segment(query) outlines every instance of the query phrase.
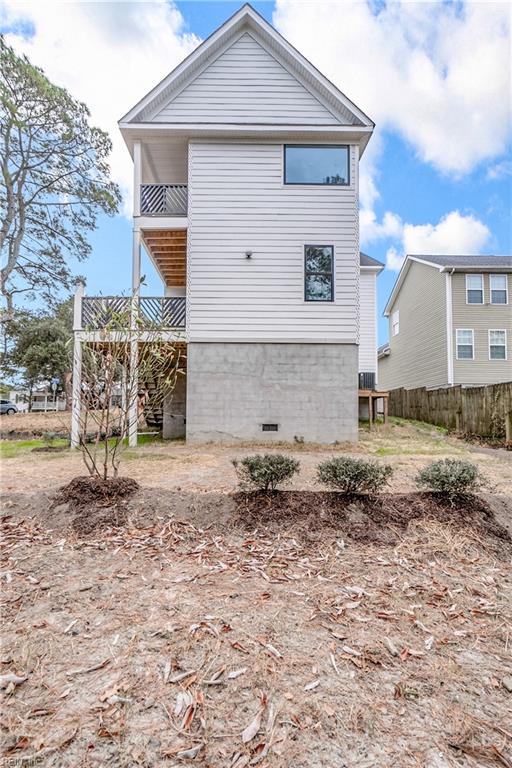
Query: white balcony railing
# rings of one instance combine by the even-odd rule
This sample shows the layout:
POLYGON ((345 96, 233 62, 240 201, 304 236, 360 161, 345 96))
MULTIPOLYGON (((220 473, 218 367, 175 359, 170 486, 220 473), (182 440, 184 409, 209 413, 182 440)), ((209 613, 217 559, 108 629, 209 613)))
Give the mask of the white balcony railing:
MULTIPOLYGON (((115 330, 131 328, 133 306, 131 297, 116 297, 108 296, 95 297, 83 296, 81 300, 81 325, 83 329, 92 330, 110 329, 115 330)), ((176 329, 184 329, 186 320, 186 297, 141 297, 136 300, 136 327, 142 330, 159 329, 163 330, 176 329)))
POLYGON ((187 185, 183 184, 141 184, 141 197, 140 206, 142 215, 156 216, 160 215, 173 216, 187 216, 188 194, 187 185))

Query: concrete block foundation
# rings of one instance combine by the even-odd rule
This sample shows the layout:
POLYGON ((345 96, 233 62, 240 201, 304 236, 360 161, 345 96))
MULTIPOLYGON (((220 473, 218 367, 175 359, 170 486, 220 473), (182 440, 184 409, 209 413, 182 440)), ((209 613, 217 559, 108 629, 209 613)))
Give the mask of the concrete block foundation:
POLYGON ((198 442, 210 441, 225 442, 254 440, 259 442, 298 441, 329 444, 358 439, 358 346, 346 344, 190 342, 187 349, 187 440, 198 442))
POLYGON ((180 373, 177 377, 174 389, 171 395, 164 397, 163 413, 162 438, 169 439, 185 437, 186 431, 187 390, 186 377, 186 373, 180 373))

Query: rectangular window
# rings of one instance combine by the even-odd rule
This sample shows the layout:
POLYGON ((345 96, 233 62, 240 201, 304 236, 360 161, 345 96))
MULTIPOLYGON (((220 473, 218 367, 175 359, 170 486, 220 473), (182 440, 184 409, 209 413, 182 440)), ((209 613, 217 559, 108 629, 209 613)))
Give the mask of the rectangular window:
POLYGON ((507 355, 506 344, 507 342, 505 330, 489 330, 489 360, 507 360, 507 355))
POLYGON ((479 274, 466 274, 466 300, 467 304, 483 304, 483 275, 479 274))
POLYGON ((505 274, 490 274, 490 300, 491 304, 508 304, 507 275, 505 274))
POLYGON ((399 310, 396 310, 396 311, 392 313, 391 330, 391 336, 395 336, 399 334, 399 310))
POLYGON ((344 145, 331 146, 323 145, 284 145, 284 183, 290 185, 294 184, 317 185, 349 185, 349 147, 344 145))
POLYGON ((474 359, 474 333, 472 329, 456 329, 456 356, 458 360, 474 359))
POLYGON ((333 250, 333 245, 305 245, 305 301, 317 301, 332 302, 334 299, 333 250))

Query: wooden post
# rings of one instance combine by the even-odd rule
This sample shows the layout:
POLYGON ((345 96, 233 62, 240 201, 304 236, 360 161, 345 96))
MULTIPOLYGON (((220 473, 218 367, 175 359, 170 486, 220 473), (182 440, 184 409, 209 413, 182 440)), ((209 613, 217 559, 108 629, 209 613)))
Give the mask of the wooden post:
POLYGON ((371 432, 372 428, 372 399, 371 394, 369 394, 368 399, 368 403, 369 423, 369 429, 371 432))
POLYGON ((386 395, 383 399, 383 412, 384 424, 386 425, 388 422, 388 398, 386 395))
POLYGON ((81 408, 82 368, 82 343, 79 335, 79 331, 74 331, 73 363, 72 396, 71 431, 71 448, 77 448, 79 443, 81 408))
POLYGON ((506 439, 507 443, 512 443, 512 410, 505 413, 505 431, 506 439))

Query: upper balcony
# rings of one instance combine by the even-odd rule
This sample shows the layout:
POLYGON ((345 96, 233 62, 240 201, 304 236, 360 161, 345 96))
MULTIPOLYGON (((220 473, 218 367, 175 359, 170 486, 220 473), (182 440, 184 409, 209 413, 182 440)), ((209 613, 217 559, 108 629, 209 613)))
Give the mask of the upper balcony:
POLYGON ((154 183, 149 184, 141 184, 140 189, 140 213, 144 216, 187 216, 188 202, 188 188, 186 184, 154 183))
POLYGON ((157 297, 101 296, 85 296, 83 283, 79 283, 74 299, 74 330, 82 332, 85 340, 98 341, 127 339, 134 336, 142 341, 164 339, 184 340, 186 324, 186 298, 178 296, 157 297))

